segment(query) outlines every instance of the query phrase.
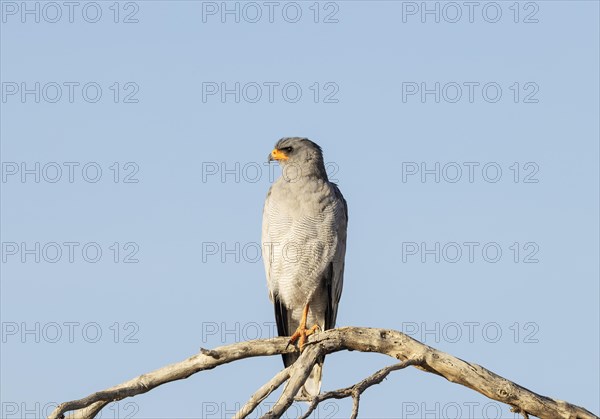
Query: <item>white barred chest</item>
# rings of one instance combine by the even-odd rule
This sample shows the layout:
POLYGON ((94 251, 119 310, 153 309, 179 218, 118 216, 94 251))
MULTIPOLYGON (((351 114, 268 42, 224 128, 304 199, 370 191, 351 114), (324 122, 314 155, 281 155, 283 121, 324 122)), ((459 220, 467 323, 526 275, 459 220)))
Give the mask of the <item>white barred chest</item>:
POLYGON ((336 227, 336 222, 340 209, 336 203, 331 201, 304 202, 297 206, 282 208, 275 206, 272 202, 282 202, 276 199, 271 199, 269 205, 265 209, 265 215, 268 219, 268 228, 263 237, 263 255, 265 267, 268 271, 269 288, 273 294, 277 294, 284 304, 288 306, 302 306, 308 301, 321 284, 324 272, 335 255, 338 242, 336 227))

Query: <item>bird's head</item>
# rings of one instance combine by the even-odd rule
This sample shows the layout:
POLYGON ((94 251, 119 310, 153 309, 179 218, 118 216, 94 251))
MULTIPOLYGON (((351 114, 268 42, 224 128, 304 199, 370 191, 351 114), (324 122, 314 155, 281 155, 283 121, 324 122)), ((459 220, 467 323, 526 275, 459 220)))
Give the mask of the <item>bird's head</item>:
POLYGON ((327 177, 324 165, 322 151, 321 147, 307 138, 295 137, 284 137, 277 142, 268 157, 268 161, 277 161, 281 165, 283 169, 296 169, 301 172, 297 173, 301 176, 306 176, 315 175, 326 179, 327 177))

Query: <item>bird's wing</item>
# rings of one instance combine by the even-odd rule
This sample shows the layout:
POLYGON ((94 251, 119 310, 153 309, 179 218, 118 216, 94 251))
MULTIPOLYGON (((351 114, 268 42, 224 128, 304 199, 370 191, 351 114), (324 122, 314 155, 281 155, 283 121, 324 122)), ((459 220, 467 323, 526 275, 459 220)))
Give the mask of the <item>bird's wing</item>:
POLYGON ((343 280, 345 264, 346 240, 347 232, 348 212, 347 203, 336 184, 332 184, 337 204, 341 207, 343 211, 337 214, 335 223, 338 237, 336 250, 325 276, 328 298, 325 316, 325 329, 330 329, 335 327, 339 302, 340 300, 343 287, 343 280))

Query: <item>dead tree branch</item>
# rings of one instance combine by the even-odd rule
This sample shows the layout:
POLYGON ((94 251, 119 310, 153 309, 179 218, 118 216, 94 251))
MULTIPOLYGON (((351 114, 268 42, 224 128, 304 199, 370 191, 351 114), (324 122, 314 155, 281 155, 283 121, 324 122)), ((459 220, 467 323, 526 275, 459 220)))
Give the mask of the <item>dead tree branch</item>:
MULTIPOLYGON (((312 368, 320 356, 343 350, 351 350, 363 352, 376 352, 404 361, 383 369, 351 387, 323 394, 312 400, 309 410, 315 408, 321 401, 331 398, 352 397, 354 401, 353 416, 357 416, 360 395, 369 387, 380 382, 392 371, 410 366, 435 374, 476 391, 491 399, 507 404, 525 417, 529 415, 544 418, 585 419, 600 418, 582 407, 540 395, 502 377, 476 364, 472 364, 423 344, 398 331, 372 328, 347 327, 322 332, 312 336, 299 359, 292 365, 279 373, 257 391, 235 417, 243 418, 249 415, 258 404, 285 382, 287 382, 279 398, 265 417, 278 418, 290 407, 296 394, 308 377, 312 368)), ((196 373, 245 358, 276 355, 296 351, 293 347, 287 345, 286 337, 236 343, 211 350, 201 349, 199 353, 187 359, 140 376, 106 390, 94 393, 82 399, 63 403, 52 412, 48 419, 63 419, 66 412, 73 412, 68 418, 92 418, 108 403, 148 392, 158 386, 172 381, 184 379, 196 373)))
POLYGON ((341 399, 349 397, 353 397, 353 409, 351 419, 357 418, 359 405, 360 396, 367 388, 380 383, 393 371, 400 370, 412 365, 419 365, 423 362, 420 360, 407 359, 406 361, 386 367, 380 370, 356 384, 350 387, 320 394, 312 400, 307 412, 299 419, 307 419, 310 415, 317 407, 319 403, 329 399, 341 399))

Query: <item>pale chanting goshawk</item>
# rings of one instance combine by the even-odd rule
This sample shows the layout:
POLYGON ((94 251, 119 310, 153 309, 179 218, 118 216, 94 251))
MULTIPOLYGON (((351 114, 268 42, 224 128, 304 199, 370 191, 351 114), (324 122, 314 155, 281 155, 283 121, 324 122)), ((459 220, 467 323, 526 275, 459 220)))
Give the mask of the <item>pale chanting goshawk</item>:
MULTIPOLYGON (((274 305, 278 334, 282 336, 290 336, 290 343, 297 342, 301 351, 308 336, 317 330, 327 330, 335 327, 338 307, 342 291, 348 215, 346 202, 336 184, 328 180, 321 148, 315 143, 305 138, 292 137, 279 140, 268 157, 268 161, 277 160, 283 172, 268 191, 263 212, 262 241, 263 256, 270 298, 274 305)), ((319 359, 299 394, 299 398, 312 398, 320 393, 323 359, 319 359)), ((286 368, 298 358, 300 354, 285 354, 282 359, 286 368)))

